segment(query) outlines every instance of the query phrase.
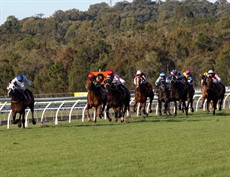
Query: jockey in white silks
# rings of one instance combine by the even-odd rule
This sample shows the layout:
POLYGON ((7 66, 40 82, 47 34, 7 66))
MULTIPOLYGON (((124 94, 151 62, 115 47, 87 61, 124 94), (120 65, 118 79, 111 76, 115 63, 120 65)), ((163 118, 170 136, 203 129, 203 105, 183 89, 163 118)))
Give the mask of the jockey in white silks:
POLYGON ((22 92, 26 99, 27 99, 27 96, 25 94, 26 86, 28 86, 32 87, 32 83, 29 81, 25 75, 19 75, 15 77, 9 84, 7 88, 8 90, 8 95, 11 88, 12 90, 17 89, 22 92))

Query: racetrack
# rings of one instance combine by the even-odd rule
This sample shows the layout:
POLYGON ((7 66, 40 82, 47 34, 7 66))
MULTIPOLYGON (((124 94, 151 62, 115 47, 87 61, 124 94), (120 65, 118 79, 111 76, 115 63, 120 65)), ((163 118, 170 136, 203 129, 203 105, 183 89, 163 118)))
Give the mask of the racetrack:
POLYGON ((181 113, 176 117, 159 117, 152 113, 148 118, 138 117, 132 117, 129 123, 109 122, 103 119, 99 120, 97 124, 90 122, 81 122, 81 120, 73 120, 70 124, 66 121, 60 121, 57 126, 52 122, 47 123, 45 127, 41 128, 39 124, 34 126, 32 125, 25 129, 20 129, 12 124, 10 129, 6 129, 5 126, 0 126, 1 148, 0 159, 0 166, 1 176, 8 177, 25 177, 64 176, 62 177, 85 176, 105 177, 112 176, 128 177, 141 176, 168 176, 172 177, 185 176, 228 176, 230 173, 230 153, 229 149, 230 145, 230 135, 229 131, 230 123, 230 109, 221 112, 217 110, 217 116, 203 112, 197 112, 190 114, 187 118, 181 113))

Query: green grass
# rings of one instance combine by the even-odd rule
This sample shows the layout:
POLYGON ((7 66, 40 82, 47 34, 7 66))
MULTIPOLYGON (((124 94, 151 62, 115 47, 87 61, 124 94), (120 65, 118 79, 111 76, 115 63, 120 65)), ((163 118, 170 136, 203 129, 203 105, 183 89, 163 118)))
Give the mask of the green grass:
POLYGON ((146 118, 132 116, 129 123, 108 122, 107 120, 99 119, 97 124, 85 122, 82 123, 81 120, 75 120, 70 123, 59 121, 59 125, 55 126, 52 122, 48 123, 46 127, 41 128, 38 124, 34 126, 30 123, 28 128, 22 129, 12 124, 8 130, 5 125, 0 127, 0 177, 7 177, 67 177, 150 177, 225 177, 230 176, 230 111, 225 109, 222 113, 218 111, 216 116, 202 112, 195 113, 186 118, 181 114, 177 117, 158 117, 153 114, 146 118))

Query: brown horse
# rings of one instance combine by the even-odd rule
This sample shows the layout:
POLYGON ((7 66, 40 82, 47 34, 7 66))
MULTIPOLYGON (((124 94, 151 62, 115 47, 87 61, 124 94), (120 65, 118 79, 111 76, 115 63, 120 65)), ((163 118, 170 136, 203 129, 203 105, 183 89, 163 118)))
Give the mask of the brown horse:
MULTIPOLYGON (((202 75, 201 78, 201 83, 200 81, 201 85, 202 97, 202 103, 200 108, 203 108, 204 103, 207 98, 208 94, 207 92, 207 88, 205 84, 203 83, 205 78, 207 77, 204 75, 202 75)), ((213 102, 211 99, 210 104, 210 108, 213 108, 213 102)))
POLYGON ((207 90, 207 109, 209 113, 210 111, 209 107, 210 101, 213 101, 213 115, 215 115, 215 112, 217 108, 217 104, 219 100, 219 110, 222 110, 222 106, 226 90, 225 91, 225 86, 222 84, 221 83, 219 87, 217 84, 219 83, 214 83, 211 77, 207 76, 203 77, 203 83, 205 86, 207 90))
POLYGON ((13 124, 17 124, 18 122, 18 127, 21 127, 21 123, 23 124, 23 128, 25 128, 25 110, 28 106, 30 108, 32 115, 32 124, 35 125, 36 123, 35 119, 34 118, 34 99, 33 95, 31 91, 27 89, 24 91, 27 96, 29 96, 30 97, 26 99, 23 93, 17 89, 9 89, 8 93, 11 98, 11 105, 13 121, 13 124), (19 113, 19 119, 16 119, 16 114, 19 113), (22 116, 22 121, 21 119, 22 116))
POLYGON ((113 108, 115 114, 115 118, 117 122, 119 117, 120 118, 122 123, 124 120, 125 113, 127 112, 129 117, 130 109, 130 93, 128 89, 124 86, 122 85, 121 87, 123 88, 118 88, 113 84, 112 83, 112 78, 108 77, 105 81, 105 86, 107 94, 107 103, 106 114, 110 122, 112 120, 109 115, 109 109, 112 108, 113 108))
POLYGON ((107 100, 106 97, 105 89, 101 88, 104 86, 97 86, 93 83, 93 79, 87 78, 86 82, 86 86, 88 91, 87 98, 86 114, 89 122, 90 120, 91 122, 89 111, 89 109, 94 108, 94 121, 96 124, 96 118, 98 117, 102 118, 103 116, 103 114, 107 100))
POLYGON ((164 105, 164 112, 167 116, 171 114, 170 111, 170 106, 169 108, 170 101, 171 97, 170 99, 170 93, 169 86, 165 81, 163 82, 161 82, 158 87, 157 94, 158 92, 158 113, 161 117, 162 113, 162 102, 166 103, 164 105))
POLYGON ((154 93, 152 87, 152 85, 148 83, 141 84, 141 78, 142 77, 138 76, 136 78, 137 86, 136 84, 135 95, 134 105, 133 109, 135 113, 136 111, 136 106, 138 102, 140 103, 139 110, 139 115, 141 115, 141 110, 142 110, 144 115, 148 115, 148 113, 146 111, 146 106, 147 98, 151 99, 150 100, 150 103, 149 108, 150 108, 149 112, 151 113, 152 112, 151 107, 152 109, 152 102, 154 97, 154 93))

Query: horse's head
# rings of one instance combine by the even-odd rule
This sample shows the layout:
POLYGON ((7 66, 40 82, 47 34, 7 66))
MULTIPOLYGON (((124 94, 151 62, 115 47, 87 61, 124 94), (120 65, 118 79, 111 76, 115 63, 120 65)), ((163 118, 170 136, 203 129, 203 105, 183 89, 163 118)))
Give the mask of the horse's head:
POLYGON ((16 91, 16 88, 14 84, 13 83, 9 83, 9 85, 7 87, 8 93, 8 97, 11 97, 14 91, 15 89, 16 91))
POLYGON ((93 80, 93 78, 87 78, 86 83, 86 88, 87 90, 91 90, 94 85, 93 80))
POLYGON ((112 78, 111 77, 107 77, 105 81, 104 80, 105 88, 108 92, 109 88, 113 87, 112 86, 112 78))
POLYGON ((212 86, 212 82, 213 84, 212 78, 210 76, 202 75, 201 79, 201 83, 203 87, 204 85, 207 89, 208 91, 212 86))
POLYGON ((8 96, 11 97, 12 101, 21 101, 25 99, 25 98, 21 92, 16 88, 14 84, 10 83, 7 88, 8 90, 8 96))

